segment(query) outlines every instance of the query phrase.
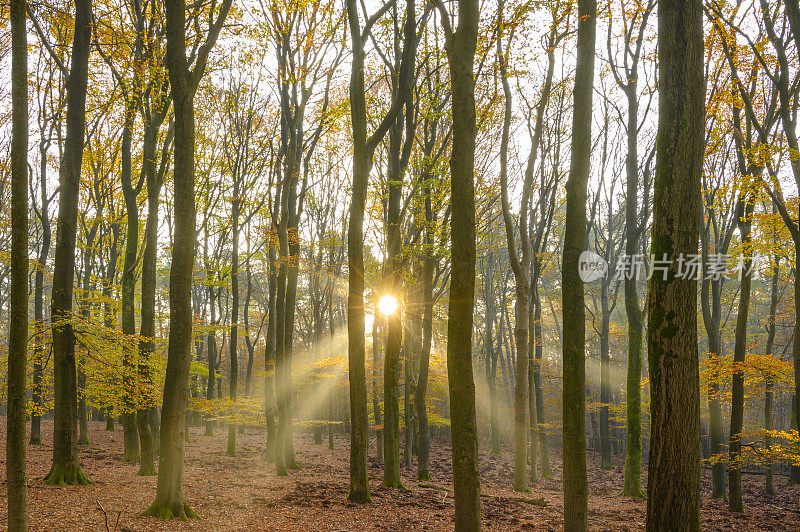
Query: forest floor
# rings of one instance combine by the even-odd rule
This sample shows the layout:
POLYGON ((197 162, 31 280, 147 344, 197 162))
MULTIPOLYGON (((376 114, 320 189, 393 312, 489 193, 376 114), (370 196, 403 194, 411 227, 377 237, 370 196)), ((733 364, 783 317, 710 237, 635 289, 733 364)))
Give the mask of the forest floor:
MULTIPOLYGON (((184 491, 188 503, 201 516, 201 520, 165 522, 136 516, 154 499, 156 477, 136 477, 137 465, 122 463, 122 433, 119 425, 114 433, 105 431, 105 423, 90 423, 91 445, 79 447, 83 470, 93 482, 90 486, 58 488, 44 485, 40 479, 48 472, 52 453, 52 421, 43 421, 43 446, 28 446, 30 530, 144 531, 149 530, 313 530, 317 531, 406 530, 452 530, 454 511, 449 447, 435 440, 431 447, 431 471, 434 481, 418 484, 415 469, 403 469, 405 491, 381 487, 382 468, 371 455, 369 466, 372 503, 364 505, 348 504, 348 440, 337 435, 334 452, 325 445, 315 445, 310 434, 299 430, 295 434, 296 456, 302 469, 291 471, 288 477, 276 477, 273 465, 263 461, 264 433, 253 429, 238 435, 238 457, 225 456, 227 430, 217 429, 213 437, 203 436, 203 427, 191 427, 186 452, 184 491)), ((528 495, 508 490, 513 474, 512 452, 492 456, 482 448, 480 463, 483 519, 486 530, 563 530, 560 451, 553 450, 553 478, 541 480, 528 495), (540 498, 547 502, 544 507, 525 502, 540 498)), ((788 485, 785 477, 776 477, 777 498, 763 496, 763 476, 744 474, 745 514, 728 513, 726 502, 708 499, 710 482, 707 469, 703 471, 702 529, 707 530, 800 530, 800 487, 788 485)), ((598 469, 596 456, 589 454, 590 530, 642 530, 646 508, 646 501, 620 496, 622 484, 622 462, 607 472, 598 469)), ((5 466, 0 472, 0 527, 6 526, 5 466)), ((0 460, 5 461, 5 418, 0 418, 0 460)))

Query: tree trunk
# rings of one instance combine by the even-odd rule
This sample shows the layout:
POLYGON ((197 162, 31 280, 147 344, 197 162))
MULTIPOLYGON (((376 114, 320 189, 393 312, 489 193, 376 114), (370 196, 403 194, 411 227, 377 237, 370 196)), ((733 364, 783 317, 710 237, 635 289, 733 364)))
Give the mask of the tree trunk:
MULTIPOLYGON (((132 341, 136 332, 134 300, 135 294, 137 253, 139 244, 139 226, 137 197, 140 190, 132 184, 132 138, 137 100, 133 95, 128 94, 129 102, 125 111, 125 120, 122 133, 121 166, 121 178, 127 216, 124 257, 122 275, 122 309, 121 313, 123 334, 132 341)), ((136 422, 136 405, 134 397, 136 396, 136 348, 127 341, 123 347, 123 366, 122 370, 123 406, 122 418, 124 446, 122 461, 128 463, 136 463, 139 459, 139 446, 136 422)))
POLYGON ((651 437, 648 470, 647 530, 698 530, 700 497, 699 364, 697 337, 697 280, 677 278, 678 257, 697 253, 701 210, 701 180, 704 149, 705 93, 703 46, 703 14, 701 1, 677 2, 673 0, 661 0, 658 9, 659 88, 659 114, 651 253, 656 257, 666 256, 671 261, 666 280, 660 275, 654 275, 649 284, 648 350, 651 390, 651 437))
MULTIPOLYGON (((158 223, 159 197, 163 177, 158 175, 155 166, 155 152, 158 128, 158 119, 154 123, 148 124, 143 145, 144 156, 143 161, 148 193, 148 209, 145 230, 142 262, 141 299, 141 317, 139 351, 139 378, 147 401, 139 406, 137 413, 137 426, 141 448, 141 460, 138 475, 151 476, 156 474, 155 463, 155 436, 151 428, 152 411, 155 407, 151 400, 155 395, 150 368, 150 359, 155 350, 155 309, 157 274, 158 223)), ((164 145, 162 156, 162 169, 168 152, 169 139, 164 145)))
POLYGON ((611 385, 610 350, 609 341, 611 313, 609 306, 608 284, 605 279, 601 279, 601 305, 602 309, 600 343, 601 370, 600 375, 600 401, 599 422, 601 469, 611 469, 611 457, 612 453, 611 444, 610 415, 611 393, 611 385))
POLYGON ((400 86, 391 107, 372 135, 367 136, 366 93, 364 75, 364 43, 357 1, 346 0, 346 8, 353 52, 349 90, 350 98, 353 147, 352 201, 350 207, 347 241, 348 253, 348 368, 350 388, 350 418, 351 426, 350 471, 350 491, 348 499, 355 502, 369 502, 370 498, 367 474, 368 424, 365 363, 364 266, 363 226, 369 175, 375 150, 406 102, 406 96, 411 89, 409 85, 410 74, 413 70, 413 43, 416 37, 416 29, 413 0, 408 0, 404 41, 399 75, 400 86))
POLYGON ((476 121, 473 67, 477 40, 479 17, 479 4, 477 0, 458 0, 458 27, 451 35, 446 49, 449 63, 452 89, 452 104, 453 142, 450 162, 451 176, 451 247, 452 261, 447 331, 447 363, 451 420, 453 474, 455 509, 455 530, 460 531, 477 531, 481 529, 480 488, 478 461, 475 391, 472 363, 472 337, 475 281, 476 235, 474 172, 476 137, 476 121))
MULTIPOLYGON (((779 265, 780 257, 777 253, 774 257, 774 264, 771 285, 771 295, 769 311, 767 322, 767 339, 765 352, 768 357, 774 357, 774 343, 776 328, 775 323, 778 303, 780 270, 779 265)), ((773 428, 774 376, 767 374, 765 378, 764 428, 765 429, 764 444, 765 450, 770 451, 771 447, 771 436, 770 432, 773 428)), ((765 466, 765 491, 767 495, 774 496, 773 464, 770 459, 765 466)))
MULTIPOLYGON (((628 359, 626 389, 626 438, 623 495, 643 498, 644 494, 641 488, 642 443, 641 434, 641 385, 642 363, 643 315, 639 303, 637 271, 630 275, 626 275, 624 281, 624 298, 628 336, 628 359)), ((637 79, 634 65, 634 77, 628 81, 625 87, 628 107, 626 170, 626 195, 625 214, 626 242, 625 253, 630 258, 637 254, 642 233, 638 216, 639 165, 638 158, 638 108, 637 79)), ((650 199, 645 197, 642 201, 646 202, 650 199)))
POLYGON ((426 254, 424 259, 422 276, 422 346, 419 359, 419 372, 415 392, 414 403, 419 431, 418 444, 419 445, 417 479, 422 481, 431 479, 429 468, 429 460, 430 438, 426 399, 429 371, 429 365, 432 343, 433 301, 433 278, 434 270, 433 245, 434 219, 431 202, 430 185, 425 186, 426 245, 426 254))
MULTIPOLYGON (((755 200, 749 191, 742 191, 743 198, 736 210, 744 257, 740 291, 739 306, 735 334, 734 365, 743 366, 746 360, 747 338, 747 327, 749 314, 752 279, 752 246, 751 223, 755 200)), ((729 511, 740 513, 744 511, 741 481, 741 454, 742 444, 741 440, 744 420, 744 367, 735 367, 732 378, 732 396, 729 453, 729 511)))
POLYGON ((383 422, 380 402, 377 373, 380 364, 380 342, 378 338, 380 321, 376 304, 375 314, 372 327, 372 391, 373 413, 375 426, 381 428, 376 428, 376 457, 379 463, 384 463, 384 453, 383 422))
POLYGON ((577 60, 575 79, 570 171, 567 183, 567 207, 564 234, 564 253, 562 274, 563 324, 563 455, 564 524, 566 530, 578 531, 587 529, 588 523, 585 418, 585 324, 584 287, 579 276, 579 258, 586 245, 586 190, 590 171, 592 99, 596 22, 596 2, 592 0, 578 0, 578 27, 577 60))
POLYGON ((8 510, 8 530, 15 532, 28 530, 27 514, 28 506, 26 472, 26 377, 28 330, 28 187, 27 161, 28 139, 27 70, 27 38, 25 0, 13 0, 10 13, 12 44, 12 134, 11 159, 12 172, 11 239, 11 284, 10 291, 7 384, 6 479, 8 510))
POLYGON ((155 501, 142 513, 164 519, 198 517, 185 502, 182 485, 185 447, 185 413, 187 404, 192 338, 192 278, 195 253, 196 231, 195 174, 194 156, 195 142, 194 94, 205 66, 206 55, 216 39, 230 8, 230 0, 224 0, 217 17, 209 29, 209 34, 196 60, 195 71, 189 69, 186 54, 186 0, 169 0, 166 4, 166 57, 174 112, 175 140, 173 171, 174 195, 174 234, 169 286, 169 333, 160 436, 159 468, 155 501))
POLYGON ((276 432, 275 420, 276 412, 275 382, 276 370, 275 358, 276 336, 276 321, 275 317, 276 309, 277 273, 275 265, 275 256, 276 236, 274 231, 270 231, 270 236, 268 256, 269 265, 268 304, 268 321, 265 342, 265 410, 267 429, 266 461, 276 460, 275 452, 276 432))
POLYGON ((544 402, 544 395, 541 374, 542 369, 543 347, 542 316, 541 299, 538 286, 539 276, 538 271, 532 282, 532 289, 534 312, 534 323, 533 328, 534 342, 533 385, 535 396, 537 431, 539 438, 539 449, 541 472, 542 478, 551 478, 549 454, 549 438, 547 433, 540 425, 546 422, 544 402))
MULTIPOLYGON (((41 204, 39 218, 42 228, 42 234, 34 282, 34 315, 36 331, 44 331, 44 279, 51 240, 51 227, 49 215, 49 199, 47 193, 47 142, 40 140, 40 182, 41 204)), ((42 355, 43 350, 38 341, 34 347, 33 362, 31 426, 30 444, 41 445, 41 417, 43 413, 43 377, 44 371, 42 355)))
POLYGON ((71 320, 74 280, 75 251, 80 177, 84 144, 85 120, 85 105, 88 77, 88 65, 91 30, 91 0, 77 0, 75 4, 75 30, 72 48, 70 74, 67 81, 66 137, 59 172, 60 192, 51 299, 52 343, 54 378, 54 400, 55 406, 52 468, 43 480, 48 484, 85 484, 89 482, 81 470, 77 454, 77 396, 75 342, 74 329, 71 320))
MULTIPOLYGON (((239 197, 240 193, 239 186, 239 176, 235 174, 233 191, 232 210, 231 284, 232 304, 230 350, 230 371, 229 398, 235 406, 237 399, 238 377, 239 373, 238 362, 238 332, 239 306, 239 253, 238 249, 240 232, 239 221, 239 197)), ((229 423, 226 455, 231 456, 236 456, 236 421, 229 423)), ((236 407, 233 414, 236 415, 236 407)))

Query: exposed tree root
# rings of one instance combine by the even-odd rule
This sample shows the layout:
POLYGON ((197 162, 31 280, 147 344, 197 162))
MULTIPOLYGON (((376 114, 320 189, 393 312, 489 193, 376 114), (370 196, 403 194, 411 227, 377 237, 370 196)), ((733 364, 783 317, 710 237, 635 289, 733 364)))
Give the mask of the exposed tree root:
POLYGON ((43 478, 43 482, 48 485, 64 486, 69 485, 89 485, 91 483, 82 471, 79 465, 71 465, 54 463, 51 468, 50 472, 43 478))
POLYGON ((143 461, 140 465, 140 467, 136 474, 139 476, 153 476, 157 475, 157 471, 153 463, 147 463, 147 464, 143 461))
POLYGON ((368 489, 362 490, 355 490, 355 491, 351 489, 347 500, 351 502, 360 503, 370 503, 371 499, 370 494, 368 489))
POLYGON ((144 517, 154 517, 163 520, 170 520, 176 518, 186 521, 190 519, 200 519, 200 516, 195 512, 184 502, 177 507, 181 510, 178 512, 173 512, 173 506, 159 501, 155 501, 145 510, 138 515, 144 517))

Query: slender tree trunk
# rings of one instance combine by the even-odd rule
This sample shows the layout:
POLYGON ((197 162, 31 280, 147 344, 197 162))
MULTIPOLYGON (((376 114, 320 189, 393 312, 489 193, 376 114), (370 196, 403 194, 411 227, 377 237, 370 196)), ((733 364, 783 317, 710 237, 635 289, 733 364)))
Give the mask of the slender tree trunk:
MULTIPOLYGON (((155 392, 150 369, 150 359, 155 350, 155 302, 156 298, 159 197, 162 181, 161 176, 157 175, 155 164, 156 138, 158 127, 157 123, 147 125, 143 148, 144 154, 143 161, 147 184, 148 208, 144 238, 144 248, 142 260, 141 300, 141 316, 138 371, 146 402, 140 405, 137 411, 137 426, 141 448, 141 460, 138 475, 151 476, 156 474, 155 463, 155 435, 151 429, 151 420, 155 406, 152 402, 155 392)), ((169 140, 163 146, 162 160, 164 163, 167 156, 169 140)))
POLYGON ((656 257, 666 256, 671 262, 666 278, 655 274, 649 284, 648 350, 651 390, 651 437, 648 470, 647 530, 698 530, 700 497, 699 364, 697 337, 697 280, 677 278, 678 257, 697 253, 701 210, 701 178, 704 149, 705 83, 704 76, 702 3, 698 0, 685 1, 663 0, 658 5, 659 89, 659 117, 654 195, 654 215, 651 253, 656 257))
POLYGON ((8 344, 7 400, 6 483, 7 490, 8 530, 15 532, 27 530, 27 518, 28 505, 26 471, 26 375, 28 332, 28 192, 27 165, 28 137, 27 72, 27 38, 25 0, 14 0, 10 10, 12 45, 12 141, 11 152, 12 180, 11 253, 10 322, 8 344))
MULTIPOLYGON (((243 313, 245 332, 245 339, 248 352, 248 357, 245 381, 245 395, 249 397, 250 395, 252 380, 252 373, 254 361, 254 345, 250 335, 249 324, 249 311, 252 294, 252 277, 249 258, 248 257, 246 268, 247 288, 243 313)), ((249 252, 249 237, 248 239, 248 254, 249 252)))
POLYGON ((268 257, 269 262, 268 309, 268 321, 265 342, 265 411, 267 427, 266 461, 276 460, 275 452, 276 432, 275 420, 276 412, 275 384, 276 368, 275 360, 276 334, 276 305, 277 273, 275 265, 275 248, 276 244, 274 231, 271 230, 268 257))
MULTIPOLYGON (((121 180, 127 215, 124 257, 122 275, 122 333, 131 340, 136 333, 134 300, 135 294, 137 253, 139 244, 138 189, 132 184, 132 138, 137 99, 128 93, 129 102, 125 111, 125 120, 122 133, 121 164, 121 180)), ((136 422, 136 362, 137 349, 127 341, 123 347, 122 387, 123 391, 123 409, 122 416, 124 447, 122 462, 133 463, 139 461, 139 446, 136 422)))
MULTIPOLYGON (((231 287, 232 301, 231 334, 230 343, 230 371, 229 398, 235 404, 237 400, 237 393, 239 373, 238 362, 238 330, 239 308, 239 253, 238 249, 240 232, 239 221, 239 212, 240 208, 239 199, 240 192, 239 187, 239 175, 234 177, 232 209, 231 287)), ((229 424, 226 455, 231 456, 236 456, 236 425, 235 421, 229 424)))
POLYGON ((742 445, 741 441, 744 417, 744 365, 746 360, 747 338, 747 324, 749 315, 750 299, 752 280, 752 246, 751 223, 755 198, 748 192, 742 192, 745 197, 737 210, 739 227, 744 257, 740 291, 739 306, 735 331, 734 368, 732 379, 732 394, 730 436, 729 448, 730 452, 728 477, 729 481, 729 511, 740 513, 744 511, 741 478, 741 453, 742 445))
MULTIPOLYGON (((771 285, 771 295, 767 326, 767 339, 765 352, 768 357, 774 357, 774 342, 776 330, 776 316, 778 303, 780 270, 779 265, 780 257, 777 253, 774 257, 774 264, 771 285)), ((770 431, 773 430, 774 376, 769 374, 765 378, 764 428, 765 429, 764 446, 766 450, 770 451, 772 442, 770 431)), ((765 466, 765 493, 770 496, 775 496, 773 474, 773 465, 770 459, 765 466)))
MULTIPOLYGON (((40 141, 40 179, 41 209, 39 217, 42 228, 42 234, 34 282, 34 317, 37 332, 45 330, 44 315, 44 279, 51 240, 51 227, 49 215, 49 199, 47 195, 47 148, 48 144, 44 141, 40 141)), ((43 413, 43 377, 44 371, 42 355, 43 350, 38 341, 34 347, 33 364, 32 391, 32 404, 30 444, 41 445, 41 417, 43 413)))
POLYGON ((537 270, 532 281, 532 288, 534 311, 534 323, 533 327, 534 341, 533 385, 535 396, 537 431, 539 438, 539 449, 541 472, 542 478, 551 478, 549 451, 549 438, 547 433, 540 425, 546 422, 544 400, 544 394, 542 382, 543 341, 542 322, 542 309, 538 286, 539 280, 539 274, 537 270))
POLYGON ((586 190, 590 171, 592 98, 596 24, 596 2, 592 0, 578 0, 578 26, 577 63, 575 80, 570 172, 566 186, 567 194, 566 223, 564 233, 564 254, 562 271, 563 329, 563 475, 565 529, 572 531, 587 530, 588 522, 585 417, 585 323, 584 288, 579 275, 579 258, 586 245, 586 190))
POLYGON ((77 453, 77 396, 75 342, 74 330, 71 319, 74 284, 75 251, 80 177, 84 144, 85 122, 85 105, 88 77, 88 65, 91 29, 91 0, 77 0, 75 4, 75 30, 72 48, 70 74, 67 81, 66 137, 59 172, 60 191, 51 300, 52 340, 54 379, 54 400, 55 406, 52 468, 43 480, 48 484, 88 484, 88 480, 80 469, 77 453))
MULTIPOLYGON (((626 438, 623 495, 643 498, 644 494, 641 488, 642 439, 641 434, 641 395, 643 316, 639 303, 637 271, 624 278, 624 298, 628 336, 628 359, 626 389, 626 438)), ((639 167, 638 156, 638 99, 637 80, 635 76, 628 81, 625 89, 628 106, 627 144, 626 165, 626 193, 625 216, 626 238, 625 253, 629 258, 637 254, 641 237, 640 222, 638 218, 639 167)), ((645 197, 642 201, 646 202, 650 199, 645 197)))
POLYGON ((414 403, 419 431, 419 439, 418 465, 417 476, 418 480, 430 480, 429 461, 430 438, 426 399, 429 371, 429 365, 432 343, 433 301, 433 276, 434 272, 433 243, 433 227, 434 219, 432 211, 430 192, 430 185, 425 188, 426 230, 426 253, 423 264, 422 281, 422 347, 420 352, 418 381, 415 390, 414 403))
MULTIPOLYGON (((534 364, 529 362, 528 369, 528 401, 529 423, 528 429, 529 451, 528 461, 529 469, 529 479, 532 484, 536 484, 538 480, 537 458, 538 454, 538 419, 536 409, 536 400, 534 382, 534 364)), ((529 303, 529 331, 533 331, 535 327, 535 312, 529 303)), ((535 341, 534 334, 529 334, 528 351, 531 354, 535 348, 535 341)))
POLYGON ((452 90, 452 104, 453 142, 450 164, 451 174, 451 247, 452 261, 447 331, 447 361, 451 422, 455 509, 455 530, 460 531, 477 531, 481 529, 480 488, 478 461, 475 391, 472 363, 472 337, 474 302, 476 245, 475 239, 476 225, 474 174, 476 127, 474 79, 473 70, 479 22, 479 4, 477 0, 458 0, 458 27, 451 35, 447 48, 452 90))
POLYGON ((496 310, 493 298, 494 296, 492 288, 494 272, 494 256, 490 250, 485 257, 486 265, 484 277, 484 305, 485 309, 484 326, 484 336, 485 362, 488 391, 489 391, 490 411, 491 453, 496 454, 501 454, 500 443, 499 412, 497 401, 497 361, 498 353, 494 343, 493 328, 496 310))
POLYGON ((608 283, 604 280, 600 280, 603 285, 601 292, 601 303, 602 309, 600 343, 601 370, 600 375, 600 397, 599 426, 601 461, 601 469, 611 469, 611 459, 612 458, 610 420, 611 390, 610 348, 609 343, 611 311, 609 309, 608 283))
MULTIPOLYGON (((208 333, 207 340, 208 366, 208 376, 206 392, 206 399, 210 401, 214 399, 216 383, 217 353, 216 334, 215 327, 217 323, 216 315, 217 309, 217 293, 213 285, 214 274, 207 259, 205 261, 207 273, 208 291, 208 295, 211 317, 211 329, 208 333)), ((205 425, 205 436, 213 436, 214 420, 207 419, 205 425)))
MULTIPOLYGON (((372 328, 372 397, 374 422, 377 427, 384 427, 380 402, 377 373, 380 363, 380 342, 378 338, 380 321, 376 308, 376 315, 374 316, 372 328)), ((384 447, 383 428, 376 428, 376 455, 378 462, 384 463, 384 447)))

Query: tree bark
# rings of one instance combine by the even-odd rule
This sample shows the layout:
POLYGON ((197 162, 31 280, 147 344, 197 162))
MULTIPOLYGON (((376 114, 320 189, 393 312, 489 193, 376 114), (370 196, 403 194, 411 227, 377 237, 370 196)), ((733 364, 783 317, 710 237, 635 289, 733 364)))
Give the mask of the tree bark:
POLYGON ((413 42, 416 36, 416 27, 413 6, 414 2, 410 0, 405 33, 399 76, 401 83, 390 108, 372 135, 367 135, 366 93, 364 74, 364 41, 372 24, 391 6, 387 4, 368 21, 368 26, 362 34, 357 1, 346 0, 346 8, 353 52, 349 90, 350 94, 351 120, 354 150, 353 157, 352 198, 350 208, 347 240, 348 252, 348 367, 350 387, 351 442, 350 457, 350 491, 348 499, 355 502, 369 502, 370 498, 366 466, 368 443, 367 392, 365 367, 364 266, 363 226, 369 175, 375 150, 406 103, 406 96, 411 89, 403 80, 409 80, 409 72, 413 67, 413 42))
MULTIPOLYGON (((776 330, 775 322, 778 304, 780 271, 779 266, 780 257, 777 253, 773 258, 774 262, 771 284, 771 295, 767 326, 767 339, 765 352, 768 357, 774 357, 774 342, 776 330)), ((764 428, 765 429, 764 446, 768 452, 771 448, 771 436, 770 432, 773 428, 774 376, 769 374, 765 378, 764 428)), ((767 495, 774 496, 773 464, 770 459, 765 467, 765 491, 767 495)), ((773 213, 776 211, 773 206, 773 213)))
POLYGON ((12 44, 12 120, 11 171, 12 184, 11 227, 10 321, 8 343, 7 398, 6 483, 7 491, 8 531, 27 531, 28 507, 26 471, 26 376, 28 332, 28 199, 27 158, 28 145, 27 40, 25 0, 14 0, 11 4, 10 16, 12 44))
POLYGON ((195 252, 196 230, 195 175, 194 156, 195 140, 194 95, 204 69, 207 56, 217 37, 230 8, 231 0, 224 0, 216 19, 210 24, 209 33, 196 58, 194 70, 190 70, 186 55, 186 0, 167 0, 166 5, 166 59, 174 111, 175 141, 173 172, 174 194, 174 237, 169 289, 170 314, 166 372, 162 410, 158 481, 155 500, 143 513, 164 519, 197 517, 185 501, 182 486, 185 444, 185 414, 188 396, 188 381, 191 359, 192 329, 192 278, 195 252))
MULTIPOLYGON (((479 22, 479 2, 475 0, 458 0, 458 27, 449 34, 446 48, 451 77, 453 141, 450 163, 451 177, 451 252, 452 260, 447 331, 447 362, 451 423, 455 510, 455 530, 460 531, 477 531, 481 529, 480 488, 478 465, 475 389, 472 364, 472 337, 475 281, 476 239, 476 223, 474 173, 476 134, 474 64, 479 22)), ((442 12, 442 24, 448 21, 448 13, 442 12)))
POLYGON ((594 65, 596 21, 596 2, 592 0, 578 0, 578 18, 577 65, 575 79, 570 171, 566 186, 567 202, 562 274, 563 324, 563 456, 564 522, 566 530, 587 530, 588 523, 585 417, 585 323, 584 288, 579 275, 579 258, 586 246, 586 190, 590 172, 592 97, 594 65))
MULTIPOLYGON (((747 329, 750 305, 750 299, 752 280, 752 236, 751 231, 753 210, 755 205, 755 199, 750 191, 745 190, 741 193, 742 197, 737 208, 737 218, 744 257, 742 266, 743 270, 741 279, 739 305, 735 330, 734 369, 732 380, 732 395, 729 452, 729 511, 740 513, 744 511, 741 478, 741 454, 742 444, 741 440, 744 420, 744 364, 746 359, 747 339, 747 329)), ((746 187, 753 186, 747 182, 746 187)))
MULTIPOLYGON (((51 227, 49 213, 49 198, 47 194, 47 149, 49 142, 40 139, 40 183, 41 205, 38 217, 42 228, 42 234, 34 282, 34 317, 37 331, 45 330, 44 315, 44 278, 51 241, 51 227)), ((41 417, 43 413, 43 383, 44 371, 42 355, 43 350, 38 341, 34 348, 33 363, 32 392, 32 404, 30 444, 41 445, 41 417)))
POLYGON ((665 278, 655 274, 649 284, 648 350, 651 390, 651 422, 652 432, 649 452, 647 530, 698 530, 700 495, 699 364, 697 338, 697 280, 677 277, 678 257, 697 253, 701 210, 701 180, 704 149, 705 83, 704 76, 702 3, 697 0, 682 2, 666 0, 660 2, 658 8, 659 86, 659 117, 654 195, 654 215, 651 252, 655 257, 667 257, 671 262, 665 278))
POLYGON ((75 337, 72 321, 72 305, 74 288, 76 235, 80 178, 84 145, 85 121, 85 106, 88 78, 88 65, 91 30, 91 0, 77 0, 75 4, 75 28, 72 48, 70 72, 67 83, 67 101, 66 134, 59 172, 60 192, 52 286, 51 309, 55 407, 52 468, 43 480, 48 484, 88 484, 88 480, 80 469, 77 453, 77 397, 75 337))

